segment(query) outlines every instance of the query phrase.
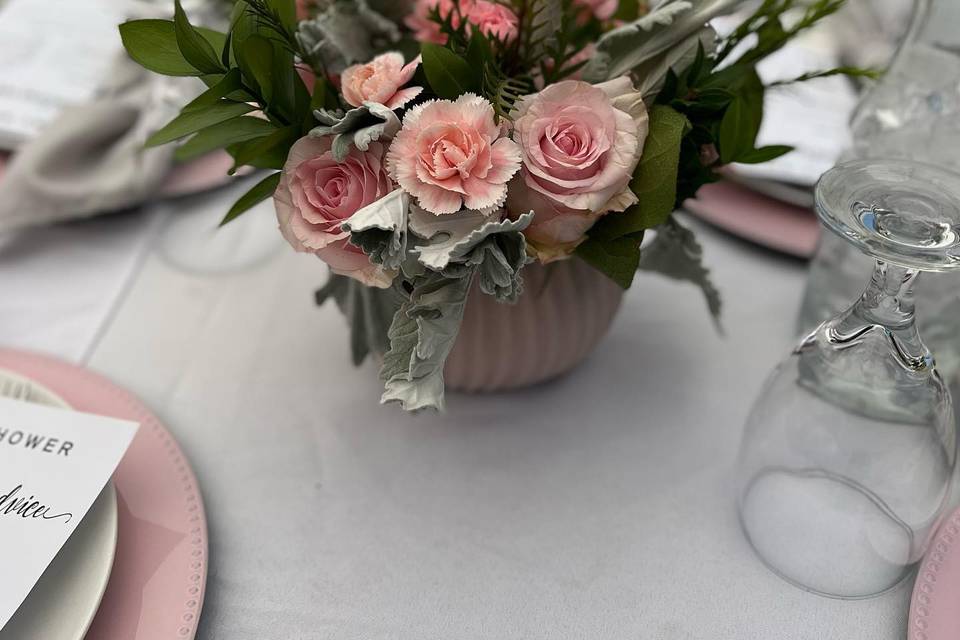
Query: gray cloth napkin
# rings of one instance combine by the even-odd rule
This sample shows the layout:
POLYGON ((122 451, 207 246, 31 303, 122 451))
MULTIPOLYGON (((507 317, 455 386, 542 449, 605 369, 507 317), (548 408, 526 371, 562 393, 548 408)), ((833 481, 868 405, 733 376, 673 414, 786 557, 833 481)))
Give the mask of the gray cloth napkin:
MULTIPOLYGON (((93 102, 68 108, 45 130, 18 149, 0 181, 0 232, 123 210, 140 204, 154 195, 163 183, 173 163, 173 145, 145 150, 144 144, 148 136, 175 116, 180 108, 203 90, 203 84, 195 78, 178 78, 158 76, 140 67, 121 52, 93 102)), ((195 23, 223 28, 225 4, 218 0, 190 0, 183 3, 195 23)), ((137 17, 168 17, 174 0, 130 0, 130 15, 137 17)))
POLYGON ((166 78, 153 75, 123 56, 113 67, 109 85, 94 102, 78 107, 69 108, 38 136, 22 147, 13 157, 0 184, 0 232, 125 209, 143 202, 159 188, 172 165, 172 146, 144 149, 145 139, 173 116, 197 89, 198 80, 190 78, 166 78))

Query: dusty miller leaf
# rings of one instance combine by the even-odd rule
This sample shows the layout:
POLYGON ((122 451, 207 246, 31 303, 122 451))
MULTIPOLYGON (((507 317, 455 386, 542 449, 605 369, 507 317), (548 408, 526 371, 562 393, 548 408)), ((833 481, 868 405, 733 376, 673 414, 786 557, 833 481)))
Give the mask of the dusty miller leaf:
POLYGON ((682 226, 671 216, 665 224, 657 229, 657 235, 647 248, 645 247, 640 262, 639 269, 643 271, 655 272, 673 279, 692 283, 698 286, 702 292, 717 329, 723 331, 720 323, 721 299, 719 292, 710 280, 709 271, 703 265, 703 250, 692 231, 682 226))
POLYGON ((396 313, 389 330, 390 349, 385 355, 381 373, 386 387, 380 402, 399 402, 404 410, 415 411, 430 408, 441 410, 445 408, 443 370, 446 359, 453 347, 461 325, 473 277, 451 278, 432 272, 419 279, 408 299, 396 313))
POLYGON ((395 315, 407 297, 396 288, 384 289, 366 286, 352 278, 331 273, 326 285, 316 292, 316 301, 319 306, 332 298, 347 320, 350 328, 351 355, 355 365, 360 365, 370 353, 379 354, 386 353, 390 347, 388 332, 395 315))
POLYGON ((383 105, 372 102, 364 102, 363 106, 345 112, 320 109, 314 111, 314 116, 321 124, 310 131, 309 135, 315 137, 334 136, 332 150, 335 160, 342 163, 352 146, 364 152, 369 148, 370 143, 378 140, 391 138, 401 129, 401 122, 394 111, 383 105))
POLYGON ((400 39, 400 33, 396 24, 372 8, 366 0, 333 0, 324 11, 312 19, 300 22, 296 36, 313 66, 321 66, 331 73, 340 73, 346 66, 356 63, 369 61, 375 54, 400 39))
POLYGON ((379 200, 359 210, 340 225, 343 230, 351 233, 351 243, 358 247, 376 264, 382 265, 386 270, 395 271, 399 270, 406 256, 407 250, 407 223, 410 200, 409 194, 401 189, 397 189, 379 200))
POLYGON ((667 0, 650 13, 635 21, 609 31, 598 40, 596 54, 584 69, 583 76, 586 81, 596 83, 624 75, 688 39, 693 34, 699 31, 713 18, 737 4, 740 0, 667 0))

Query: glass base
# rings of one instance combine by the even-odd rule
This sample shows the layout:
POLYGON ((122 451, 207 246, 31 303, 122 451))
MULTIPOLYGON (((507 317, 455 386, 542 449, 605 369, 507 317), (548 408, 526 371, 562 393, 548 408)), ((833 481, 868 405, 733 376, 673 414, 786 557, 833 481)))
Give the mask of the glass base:
POLYGON ((914 543, 912 530, 877 495, 855 480, 818 469, 796 469, 770 467, 761 471, 741 494, 740 521, 746 538, 765 565, 786 581, 811 593, 838 599, 862 599, 874 597, 895 588, 912 572, 915 564, 909 560, 914 543))

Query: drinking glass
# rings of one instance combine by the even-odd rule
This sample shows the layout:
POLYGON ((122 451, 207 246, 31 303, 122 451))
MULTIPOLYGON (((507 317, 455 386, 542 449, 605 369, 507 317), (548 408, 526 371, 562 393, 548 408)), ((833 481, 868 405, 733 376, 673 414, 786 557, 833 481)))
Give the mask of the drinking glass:
POLYGON ((893 588, 922 557, 945 506, 956 457, 956 435, 950 394, 916 328, 914 313, 914 287, 920 272, 960 270, 960 176, 932 165, 905 160, 860 160, 839 165, 822 176, 816 191, 817 212, 827 229, 875 260, 874 272, 865 291, 853 305, 809 334, 773 373, 748 418, 738 464, 738 507, 743 530, 758 556, 777 574, 810 592, 841 598, 866 598, 893 588))
MULTIPOLYGON (((847 153, 847 158, 898 157, 927 162, 960 171, 960 5, 957 0, 914 0, 914 14, 905 38, 881 81, 865 94, 851 120, 853 147, 847 153)), ((808 331, 843 308, 859 291, 872 268, 871 260, 834 235, 825 234, 811 264, 807 286, 798 321, 798 330, 808 331)), ((924 315, 920 322, 923 335, 938 355, 941 371, 957 392, 960 387, 960 276, 960 272, 925 277, 918 287, 916 296, 922 303, 924 315)))

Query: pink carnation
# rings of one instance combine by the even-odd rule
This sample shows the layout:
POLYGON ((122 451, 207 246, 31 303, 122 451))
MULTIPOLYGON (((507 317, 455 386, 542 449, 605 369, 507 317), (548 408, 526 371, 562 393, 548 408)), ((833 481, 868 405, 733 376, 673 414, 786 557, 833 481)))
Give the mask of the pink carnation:
POLYGON ((507 183, 519 169, 521 156, 519 146, 504 135, 504 127, 495 123, 493 107, 488 101, 473 94, 465 94, 455 101, 443 100, 428 102, 412 108, 405 116, 401 131, 396 135, 387 155, 387 166, 391 176, 403 189, 417 198, 421 207, 435 214, 455 213, 464 208, 490 213, 502 206, 507 194, 507 183))
POLYGON ((274 195, 274 203, 281 232, 287 241, 298 251, 314 253, 330 266, 335 273, 352 277, 370 286, 388 287, 393 279, 378 266, 373 264, 361 250, 349 242, 349 234, 341 230, 341 222, 349 218, 360 209, 380 199, 395 189, 383 164, 385 149, 379 142, 372 142, 365 153, 353 147, 342 164, 335 161, 331 152, 331 137, 314 138, 309 136, 300 139, 292 147, 284 167, 280 183, 274 195))
POLYGON ((351 66, 344 70, 341 77, 342 91, 345 101, 356 108, 368 101, 382 104, 391 109, 399 109, 422 92, 422 87, 401 88, 412 79, 420 62, 420 56, 405 66, 403 55, 397 52, 389 52, 376 56, 371 62, 351 66))
POLYGON ((629 184, 642 152, 648 128, 648 118, 641 94, 634 89, 630 80, 623 77, 596 86, 578 81, 563 81, 550 86, 538 94, 524 98, 518 103, 514 116, 514 138, 520 145, 523 155, 523 172, 510 186, 509 212, 515 216, 534 210, 534 221, 525 232, 538 256, 545 262, 567 255, 582 241, 587 230, 603 215, 611 211, 621 211, 638 201, 629 184))
POLYGON ((485 35, 497 38, 504 42, 511 42, 517 37, 519 28, 517 16, 506 6, 486 0, 476 0, 467 16, 469 23, 477 27, 485 35))
POLYGON ((588 11, 599 20, 609 20, 617 11, 619 4, 619 0, 575 0, 574 4, 579 6, 588 11))
POLYGON ((474 0, 415 0, 413 11, 405 19, 405 25, 414 32, 414 38, 419 42, 428 42, 438 44, 446 44, 447 36, 442 32, 439 24, 430 18, 434 9, 438 10, 441 20, 450 17, 454 28, 458 28, 463 17, 468 15, 472 7, 474 0))

